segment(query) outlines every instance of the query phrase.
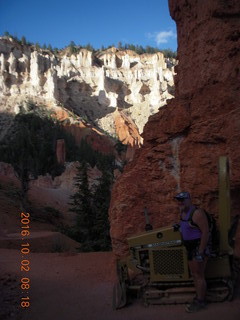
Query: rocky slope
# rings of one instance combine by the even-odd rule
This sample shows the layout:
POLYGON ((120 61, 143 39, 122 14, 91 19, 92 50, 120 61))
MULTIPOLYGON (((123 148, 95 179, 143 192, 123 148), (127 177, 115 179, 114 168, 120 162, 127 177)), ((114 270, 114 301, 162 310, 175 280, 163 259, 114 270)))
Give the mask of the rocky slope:
MULTIPOLYGON (((143 210, 145 206, 149 209, 151 223, 156 227, 171 224, 178 220, 178 209, 172 197, 180 190, 190 190, 194 203, 199 204, 209 211, 217 215, 218 211, 218 171, 217 164, 219 155, 226 155, 230 158, 231 178, 232 216, 239 213, 240 175, 240 154, 239 150, 240 132, 240 111, 239 107, 240 95, 240 70, 239 66, 240 56, 240 3, 236 0, 227 1, 177 0, 169 0, 170 14, 177 23, 178 37, 178 56, 179 62, 177 69, 175 97, 155 115, 151 116, 143 132, 144 144, 142 148, 137 151, 133 162, 129 164, 113 188, 111 205, 110 209, 111 233, 114 253, 121 256, 127 253, 126 237, 140 231, 144 231, 144 221, 143 210)), ((240 230, 238 236, 238 255, 240 255, 240 230)))
POLYGON ((37 49, 33 46, 22 45, 10 38, 2 37, 0 41, 0 108, 2 124, 5 129, 10 121, 9 115, 17 113, 24 102, 29 100, 55 109, 58 113, 64 109, 70 111, 75 118, 79 116, 91 125, 111 134, 117 136, 116 123, 120 117, 128 117, 128 121, 132 122, 138 132, 132 139, 141 139, 139 135, 150 115, 156 113, 159 107, 164 105, 167 99, 171 98, 174 90, 173 75, 174 75, 173 64, 170 60, 164 58, 162 53, 139 55, 130 50, 122 51, 112 48, 105 51, 94 53, 82 48, 77 54, 70 54, 69 50, 62 51, 55 55, 47 50, 37 49))

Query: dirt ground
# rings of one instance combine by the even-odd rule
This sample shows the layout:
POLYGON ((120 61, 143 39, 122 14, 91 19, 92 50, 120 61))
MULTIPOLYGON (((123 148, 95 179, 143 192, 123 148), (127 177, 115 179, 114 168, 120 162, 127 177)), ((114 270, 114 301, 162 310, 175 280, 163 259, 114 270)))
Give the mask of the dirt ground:
MULTIPOLYGON (((19 210, 15 197, 15 190, 12 184, 7 188, 4 181, 0 179, 0 235, 0 260, 0 320, 90 320, 143 320, 147 319, 156 320, 184 320, 190 319, 199 320, 205 318, 218 318, 222 320, 236 320, 240 318, 240 290, 238 290, 236 298, 231 302, 209 304, 207 309, 196 314, 187 314, 184 309, 184 305, 170 305, 166 306, 152 305, 146 308, 140 300, 136 300, 130 305, 115 312, 112 308, 112 294, 115 277, 115 265, 113 253, 84 253, 56 252, 58 247, 63 250, 62 241, 67 239, 58 239, 54 225, 36 221, 32 222, 31 228, 32 236, 28 238, 31 243, 31 253, 27 256, 30 262, 30 271, 23 273, 20 269, 22 259, 19 240, 16 235, 19 231, 20 225, 19 210), (30 278, 30 287, 29 291, 20 289, 21 280, 24 276, 30 278), (20 308, 20 299, 24 297, 23 293, 30 298, 30 308, 20 308), (43 250, 50 247, 49 252, 43 250), (54 244, 53 251, 50 243, 54 244)), ((44 200, 44 205, 51 205, 49 198, 56 200, 51 193, 47 199, 42 192, 40 199, 44 200)), ((69 242, 68 247, 72 248, 74 244, 69 242)), ((40 195, 40 189, 36 194, 40 195)))
POLYGON ((0 249, 0 278, 2 282, 11 276, 12 280, 8 280, 9 285, 1 285, 2 297, 6 298, 0 299, 1 307, 0 319, 5 320, 12 319, 17 320, 20 311, 22 320, 50 320, 54 319, 63 320, 121 320, 125 319, 130 320, 142 320, 149 319, 153 320, 166 319, 171 320, 175 319, 182 320, 188 319, 201 320, 205 317, 208 319, 218 318, 222 320, 236 320, 240 318, 240 291, 238 290, 236 298, 232 302, 228 302, 209 304, 206 310, 200 312, 193 315, 185 312, 184 305, 170 305, 166 306, 152 305, 145 307, 141 301, 136 300, 130 305, 122 309, 115 311, 112 308, 112 290, 115 277, 114 256, 110 253, 79 253, 75 254, 67 253, 31 253, 29 257, 31 270, 27 273, 30 279, 31 287, 28 293, 31 304, 29 308, 19 309, 19 303, 22 296, 20 288, 20 279, 22 276, 20 269, 20 255, 19 250, 9 249, 0 249), (7 310, 8 306, 8 312, 3 316, 3 310, 7 310))

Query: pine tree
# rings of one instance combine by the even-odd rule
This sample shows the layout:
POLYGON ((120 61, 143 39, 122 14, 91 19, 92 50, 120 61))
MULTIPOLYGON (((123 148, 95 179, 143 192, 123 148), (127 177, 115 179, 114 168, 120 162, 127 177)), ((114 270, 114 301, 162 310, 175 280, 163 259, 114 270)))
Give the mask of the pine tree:
POLYGON ((21 40, 21 44, 24 45, 28 44, 27 43, 25 36, 22 36, 21 40))
POLYGON ((52 45, 50 44, 49 43, 47 49, 50 51, 54 50, 52 49, 52 45))
POLYGON ((95 187, 95 191, 93 197, 93 206, 95 214, 95 219, 93 229, 93 246, 95 250, 99 251, 103 251, 110 250, 111 246, 111 241, 109 232, 110 226, 108 216, 108 212, 111 196, 112 174, 107 171, 103 171, 102 177, 99 180, 99 184, 95 187))
POLYGON ((95 50, 91 44, 89 43, 88 43, 83 47, 86 49, 89 51, 90 51, 94 52, 95 50))
POLYGON ((69 52, 71 55, 77 52, 76 45, 74 41, 71 41, 68 47, 69 47, 69 52))
POLYGON ((19 180, 21 184, 21 204, 23 210, 27 208, 27 194, 29 187, 29 181, 36 177, 36 162, 33 160, 36 159, 38 155, 38 151, 36 146, 33 142, 32 136, 29 128, 20 122, 18 125, 15 135, 13 135, 9 145, 6 151, 6 155, 13 167, 16 175, 19 180))
POLYGON ((122 50, 121 49, 123 48, 122 43, 120 40, 118 43, 118 49, 122 50))
POLYGON ((80 242, 82 251, 106 251, 111 249, 111 241, 109 232, 110 226, 108 216, 108 212, 111 196, 112 174, 106 171, 103 172, 102 176, 99 180, 99 182, 95 187, 93 192, 90 191, 87 172, 87 164, 83 161, 78 168, 78 172, 75 179, 76 193, 69 198, 71 199, 70 206, 70 211, 75 212, 77 215, 76 226, 73 228, 71 237, 80 242))
POLYGON ((64 138, 66 142, 67 148, 66 154, 68 159, 74 160, 74 154, 67 150, 70 148, 75 150, 74 138, 67 135, 60 126, 47 116, 47 113, 39 107, 37 108, 33 103, 29 102, 28 109, 28 113, 19 113, 14 119, 11 132, 10 130, 0 145, 0 161, 9 163, 13 166, 15 173, 21 184, 21 195, 22 207, 26 209, 27 203, 27 195, 30 180, 36 179, 38 175, 43 175, 49 172, 53 177, 62 173, 64 167, 58 164, 56 156, 56 140, 60 138, 64 138))
POLYGON ((74 232, 74 238, 82 244, 82 250, 86 251, 90 249, 91 244, 94 219, 92 208, 92 196, 89 187, 88 177, 87 170, 87 166, 86 162, 82 162, 80 166, 77 168, 78 172, 75 179, 75 185, 77 189, 76 193, 69 198, 73 201, 69 204, 71 205, 70 211, 75 212, 77 216, 76 226, 74 232))

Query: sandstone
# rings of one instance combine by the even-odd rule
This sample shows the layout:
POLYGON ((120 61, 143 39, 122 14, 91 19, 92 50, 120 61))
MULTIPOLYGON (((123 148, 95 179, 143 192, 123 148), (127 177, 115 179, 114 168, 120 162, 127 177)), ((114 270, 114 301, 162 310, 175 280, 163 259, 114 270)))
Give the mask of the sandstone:
POLYGON ((64 125, 64 128, 73 135, 77 144, 80 144, 81 140, 84 139, 91 145, 93 149, 102 153, 107 154, 112 154, 116 151, 115 150, 114 146, 115 144, 114 140, 102 133, 98 130, 91 126, 80 121, 80 122, 67 125, 64 125))
POLYGON ((120 51, 114 47, 101 52, 93 53, 83 48, 76 54, 72 54, 64 49, 57 57, 48 50, 37 49, 33 46, 24 46, 10 38, 0 37, 0 108, 13 114, 23 101, 29 100, 53 107, 61 106, 79 116, 95 127, 112 135, 116 135, 114 124, 115 120, 114 112, 120 109, 128 109, 129 116, 135 123, 140 134, 150 115, 157 112, 158 108, 166 103, 166 100, 173 97, 173 80, 174 72, 173 68, 168 66, 167 60, 162 53, 139 55, 130 50, 120 51))
POLYGON ((133 146, 135 145, 140 146, 142 141, 142 139, 138 131, 138 129, 130 117, 129 117, 123 112, 118 112, 115 117, 115 121, 116 133, 120 141, 124 144, 130 145, 133 146))
MULTIPOLYGON (((228 156, 230 162, 231 198, 231 212, 232 216, 239 214, 240 172, 240 150, 238 145, 240 140, 240 113, 239 109, 240 93, 240 72, 239 68, 240 54, 240 37, 238 31, 240 27, 240 3, 236 0, 229 1, 169 0, 171 15, 177 24, 178 40, 178 58, 179 62, 175 79, 175 97, 156 114, 151 116, 145 127, 142 135, 144 142, 142 147, 136 151, 133 161, 126 166, 124 171, 115 184, 112 193, 112 198, 109 212, 113 250, 117 256, 123 256, 127 254, 127 249, 126 237, 144 231, 145 223, 143 213, 144 206, 148 208, 153 227, 160 227, 166 225, 171 225, 178 220, 178 208, 172 197, 179 191, 189 190, 192 195, 193 202, 218 216, 218 158, 222 155, 228 156)), ((240 253, 240 241, 237 242, 236 254, 240 253)), ((240 227, 236 238, 240 240, 240 227)))
POLYGON ((0 175, 2 176, 9 177, 11 179, 16 179, 16 178, 13 167, 9 164, 8 163, 0 162, 0 175))
MULTIPOLYGON (((43 176, 41 175, 36 179, 30 181, 30 190, 35 187, 46 189, 52 189, 57 190, 60 192, 65 192, 67 189, 67 194, 72 193, 75 189, 75 182, 74 178, 76 177, 78 171, 77 169, 80 164, 77 160, 76 162, 65 162, 65 168, 64 172, 60 175, 53 178, 49 173, 43 176)), ((6 163, 0 162, 0 176, 3 181, 13 181, 14 183, 18 181, 14 173, 14 169, 11 165, 6 163)), ((95 166, 93 168, 89 166, 88 169, 89 186, 92 187, 98 183, 97 181, 102 175, 101 171, 95 166)), ((63 204, 66 205, 66 203, 63 204)))
POLYGON ((58 163, 64 165, 66 156, 65 144, 65 140, 63 139, 59 139, 57 140, 56 151, 57 159, 58 163))
MULTIPOLYGON (((30 186, 41 187, 39 188, 50 189, 57 189, 60 191, 68 190, 68 194, 70 191, 70 193, 74 192, 75 188, 75 182, 74 178, 76 177, 78 171, 77 169, 80 165, 78 161, 74 162, 69 162, 65 163, 65 171, 59 176, 54 177, 56 178, 52 178, 48 173, 44 176, 39 176, 36 180, 32 180, 30 184, 30 186)), ((100 170, 96 167, 93 168, 89 166, 88 171, 89 183, 90 187, 97 183, 98 178, 100 178, 102 174, 100 170)))

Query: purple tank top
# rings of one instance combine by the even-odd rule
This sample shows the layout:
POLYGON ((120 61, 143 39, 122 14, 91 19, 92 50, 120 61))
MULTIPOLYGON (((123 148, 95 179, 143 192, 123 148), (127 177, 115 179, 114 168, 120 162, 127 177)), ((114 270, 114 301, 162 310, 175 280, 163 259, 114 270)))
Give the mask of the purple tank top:
POLYGON ((198 227, 194 226, 192 226, 189 220, 189 217, 194 207, 192 205, 189 210, 184 219, 183 219, 181 215, 180 227, 180 231, 182 235, 183 240, 192 240, 201 238, 202 233, 198 227))

